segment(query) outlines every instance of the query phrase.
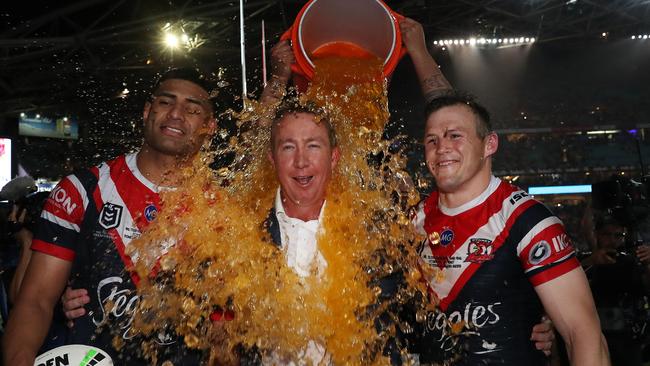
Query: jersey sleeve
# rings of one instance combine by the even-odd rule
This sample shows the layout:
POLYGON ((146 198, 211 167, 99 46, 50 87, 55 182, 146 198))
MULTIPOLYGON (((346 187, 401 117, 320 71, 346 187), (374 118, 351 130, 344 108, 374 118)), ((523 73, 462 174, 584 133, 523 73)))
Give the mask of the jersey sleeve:
POLYGON ((546 208, 541 203, 537 203, 535 208, 539 211, 545 211, 549 214, 537 221, 519 243, 517 247, 517 254, 523 267, 527 277, 534 287, 554 279, 580 266, 579 262, 575 256, 575 251, 560 219, 555 216, 546 208))
POLYGON ((80 233, 80 228, 88 202, 85 190, 75 175, 70 175, 61 180, 51 192, 45 203, 37 224, 31 249, 40 252, 68 261, 74 260, 77 241, 80 233))

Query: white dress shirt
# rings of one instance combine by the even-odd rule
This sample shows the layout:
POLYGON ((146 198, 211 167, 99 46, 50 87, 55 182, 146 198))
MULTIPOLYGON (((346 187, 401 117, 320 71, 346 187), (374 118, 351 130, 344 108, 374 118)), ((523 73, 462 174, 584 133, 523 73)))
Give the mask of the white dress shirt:
MULTIPOLYGON (((283 206, 280 190, 278 187, 275 202, 275 210, 280 229, 281 247, 285 254, 288 266, 294 270, 301 278, 306 278, 312 274, 321 275, 326 267, 327 263, 318 248, 317 236, 320 230, 324 204, 321 208, 318 220, 305 221, 287 216, 283 206)), ((282 360, 275 354, 263 358, 263 364, 270 365, 305 366, 309 364, 314 365, 331 365, 331 360, 323 345, 313 340, 309 340, 304 348, 299 351, 295 361, 282 360)))
POLYGON ((325 202, 321 208, 318 220, 305 221, 295 218, 289 217, 286 213, 283 206, 280 190, 279 188, 276 195, 275 204, 276 217, 279 224, 281 240, 281 247, 285 254, 288 266, 294 270, 301 277, 306 277, 312 273, 322 274, 327 265, 326 261, 318 249, 317 236, 320 230, 323 211, 325 202))

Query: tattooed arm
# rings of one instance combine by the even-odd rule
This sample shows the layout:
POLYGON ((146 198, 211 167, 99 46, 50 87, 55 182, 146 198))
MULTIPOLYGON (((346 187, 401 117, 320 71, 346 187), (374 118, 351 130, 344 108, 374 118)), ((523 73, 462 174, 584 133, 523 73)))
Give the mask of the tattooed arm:
POLYGON ((426 46, 424 32, 421 24, 409 18, 405 18, 400 21, 400 27, 402 34, 403 42, 406 47, 414 65, 426 103, 427 103, 439 95, 451 89, 451 85, 442 73, 438 65, 429 53, 426 46))

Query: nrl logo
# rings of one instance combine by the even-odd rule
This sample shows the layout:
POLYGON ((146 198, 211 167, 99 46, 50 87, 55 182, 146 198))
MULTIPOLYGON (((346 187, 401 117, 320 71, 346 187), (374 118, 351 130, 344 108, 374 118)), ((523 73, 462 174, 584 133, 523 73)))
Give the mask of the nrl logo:
POLYGON ((104 204, 104 205, 100 214, 99 222, 102 227, 106 229, 110 229, 118 227, 120 224, 123 207, 109 202, 104 204))
POLYGON ((495 256, 492 252, 493 249, 491 240, 479 238, 471 238, 468 246, 468 250, 467 257, 464 262, 479 263, 479 264, 492 259, 495 256))

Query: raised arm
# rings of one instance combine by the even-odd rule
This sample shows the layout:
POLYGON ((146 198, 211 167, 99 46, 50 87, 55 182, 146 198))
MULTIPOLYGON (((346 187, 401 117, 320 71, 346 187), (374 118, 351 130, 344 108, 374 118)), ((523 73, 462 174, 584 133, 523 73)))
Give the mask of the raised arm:
POLYGON ((71 267, 71 262, 38 252, 33 252, 22 283, 21 288, 9 318, 3 341, 4 364, 16 366, 33 366, 35 357, 47 334, 52 318, 53 310, 61 295, 68 279, 71 267))
POLYGON ((400 22, 400 29, 402 33, 402 40, 407 49, 415 68, 424 98, 426 103, 448 90, 452 89, 451 85, 442 73, 438 65, 428 51, 425 40, 424 32, 421 24, 410 18, 403 18, 400 22))
POLYGON ((281 101, 286 92, 286 88, 292 73, 291 64, 295 62, 295 59, 288 39, 277 43, 271 50, 271 61, 270 59, 271 76, 264 89, 260 98, 260 102, 266 104, 272 104, 281 101))
POLYGON ((571 365, 586 366, 593 366, 610 365, 608 349, 606 342, 602 334, 598 317, 589 285, 583 270, 579 267, 554 279, 535 287, 536 291, 540 298, 547 313, 564 340, 567 350, 571 365))

